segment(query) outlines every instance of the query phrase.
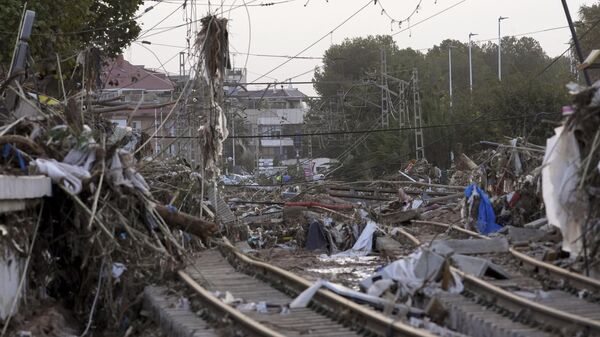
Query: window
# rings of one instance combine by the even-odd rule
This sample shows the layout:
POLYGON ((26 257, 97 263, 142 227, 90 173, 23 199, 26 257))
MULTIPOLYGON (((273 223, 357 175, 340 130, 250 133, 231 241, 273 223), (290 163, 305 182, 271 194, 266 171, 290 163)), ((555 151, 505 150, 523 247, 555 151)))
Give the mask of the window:
POLYGON ((278 137, 281 133, 281 126, 277 125, 261 125, 259 129, 259 133, 262 135, 267 136, 278 137))
POLYGON ((141 121, 132 121, 132 129, 136 131, 141 131, 141 121))
POLYGON ((126 119, 111 119, 111 123, 119 127, 126 127, 126 119))
POLYGON ((287 102, 279 102, 275 101, 277 102, 270 102, 269 106, 270 106, 271 109, 285 109, 287 104, 285 103, 287 102))

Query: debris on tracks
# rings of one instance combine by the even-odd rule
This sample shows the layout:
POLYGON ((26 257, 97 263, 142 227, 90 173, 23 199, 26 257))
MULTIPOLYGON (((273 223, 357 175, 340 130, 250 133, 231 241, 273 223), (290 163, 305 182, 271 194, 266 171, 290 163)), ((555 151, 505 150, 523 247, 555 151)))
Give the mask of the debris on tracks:
MULTIPOLYGON (((190 173, 184 178, 169 167, 157 165, 147 150, 149 141, 130 127, 119 127, 101 115, 104 102, 91 85, 95 79, 88 73, 88 78, 82 78, 85 85, 77 94, 62 101, 55 99, 39 99, 44 95, 34 92, 26 77, 10 77, 0 88, 0 145, 3 151, 0 161, 0 171, 4 176, 17 177, 44 175, 53 180, 52 195, 18 214, 2 213, 3 221, 17 217, 23 219, 31 213, 40 215, 28 223, 12 222, 1 226, 0 250, 12 250, 18 255, 14 262, 23 266, 16 277, 20 280, 17 294, 24 294, 43 302, 59 299, 82 325, 83 336, 93 329, 125 332, 138 316, 144 285, 160 281, 179 267, 186 259, 187 253, 218 232, 217 219, 202 217, 202 208, 206 203, 188 196, 190 173), (164 190, 165 185, 170 183, 181 188, 164 190), (181 184, 173 184, 177 178, 181 184), (179 192, 181 198, 173 198, 179 192)), ((218 138, 210 142, 215 148, 211 155, 218 156, 219 143, 226 135, 226 129, 217 127, 211 136, 218 138)), ((18 320, 11 322, 11 318, 17 313, 13 306, 3 321, 3 333, 18 326, 18 320)), ((77 59, 87 59, 89 51, 85 51, 77 59)))

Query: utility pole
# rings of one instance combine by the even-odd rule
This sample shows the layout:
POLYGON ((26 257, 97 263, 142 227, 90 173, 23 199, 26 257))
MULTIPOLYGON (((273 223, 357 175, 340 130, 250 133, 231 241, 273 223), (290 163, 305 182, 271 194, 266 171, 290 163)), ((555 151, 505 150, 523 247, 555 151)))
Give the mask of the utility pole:
POLYGON ((474 36, 479 35, 474 33, 469 33, 469 43, 468 47, 469 67, 469 78, 470 90, 472 93, 473 89, 473 81, 472 62, 472 43, 471 38, 474 36))
POLYGON ((236 158, 235 139, 235 112, 231 114, 232 126, 232 139, 231 137, 232 143, 232 169, 235 168, 236 164, 236 158))
MULTIPOLYGON (((576 31, 574 26, 566 0, 561 0, 563 7, 568 23, 571 32, 572 38, 579 61, 580 65, 584 62, 584 58, 579 41, 577 37, 576 31)), ((588 86, 591 86, 591 80, 587 71, 584 67, 583 71, 584 77, 588 86)))
POLYGON ((381 79, 380 83, 381 89, 381 110, 382 128, 389 128, 389 94, 387 76, 387 71, 386 50, 383 48, 380 49, 381 59, 381 79))
POLYGON ((500 16, 498 19, 498 80, 501 81, 501 21, 509 18, 500 16))
POLYGON ((453 106, 453 97, 452 78, 452 48, 454 48, 453 46, 449 46, 448 49, 449 69, 449 94, 450 101, 449 103, 451 109, 453 106))
MULTIPOLYGON (((24 75, 15 75, 18 73, 26 70, 28 57, 29 57, 29 42, 34 24, 36 13, 35 11, 25 10, 22 16, 18 33, 18 38, 14 49, 10 69, 9 67, 8 77, 13 79, 9 84, 15 85, 15 82, 19 82, 23 79, 24 75)), ((19 98, 17 94, 11 90, 7 90, 6 99, 6 108, 11 111, 17 108, 19 98)))

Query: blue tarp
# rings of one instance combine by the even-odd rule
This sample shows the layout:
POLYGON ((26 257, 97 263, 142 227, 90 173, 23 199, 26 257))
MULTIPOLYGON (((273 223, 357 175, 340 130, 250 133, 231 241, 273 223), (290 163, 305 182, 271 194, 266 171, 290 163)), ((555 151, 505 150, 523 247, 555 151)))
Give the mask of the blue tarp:
POLYGON ((472 184, 466 188, 464 193, 467 199, 469 199, 473 193, 474 189, 478 193, 480 197, 480 201, 478 211, 478 216, 476 225, 479 232, 486 235, 495 232, 503 228, 495 222, 495 214, 491 203, 486 193, 475 184, 472 184))

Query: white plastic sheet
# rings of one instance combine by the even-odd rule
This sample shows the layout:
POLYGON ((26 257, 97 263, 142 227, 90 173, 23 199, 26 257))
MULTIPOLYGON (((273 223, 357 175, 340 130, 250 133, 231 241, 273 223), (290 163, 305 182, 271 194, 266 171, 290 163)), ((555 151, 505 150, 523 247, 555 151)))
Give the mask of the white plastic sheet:
POLYGON ((53 182, 57 184, 63 184, 71 193, 76 194, 80 193, 82 189, 82 180, 91 178, 90 172, 81 167, 59 162, 53 159, 37 159, 30 164, 35 167, 36 167, 37 171, 50 177, 53 182))
POLYGON ((127 268, 126 267, 123 263, 115 262, 112 266, 112 271, 111 271, 113 279, 119 279, 120 277, 124 272, 127 268))
MULTIPOLYGON (((422 254, 422 250, 418 249, 407 257, 395 261, 389 264, 380 270, 374 275, 360 282, 362 287, 370 290, 374 284, 373 280, 392 280, 397 282, 407 293, 414 294, 415 291, 422 288, 425 282, 423 278, 417 276, 415 272, 418 262, 422 254)), ((455 272, 451 272, 453 279, 453 285, 448 291, 451 293, 461 293, 464 289, 461 278, 455 272)))
POLYGON ((520 176, 523 173, 522 164, 518 150, 516 149, 517 143, 517 138, 514 139, 510 140, 510 144, 513 148, 512 147, 511 152, 514 168, 514 172, 516 176, 520 176))
POLYGON ((589 206, 587 200, 576 188, 580 178, 578 173, 581 163, 579 149, 575 138, 572 132, 565 131, 563 127, 555 128, 556 135, 547 140, 546 149, 542 171, 542 189, 547 219, 550 224, 559 228, 563 236, 562 249, 575 257, 581 252, 582 246, 581 234, 586 215, 589 206))
MULTIPOLYGON (((355 300, 366 303, 382 308, 390 304, 389 300, 356 291, 341 285, 320 279, 316 281, 313 285, 305 290, 292 301, 289 306, 291 309, 298 308, 305 308, 320 288, 324 287, 341 296, 354 299, 355 300)), ((395 307, 401 309, 406 309, 406 306, 396 304, 395 307)))
POLYGON ((108 175, 111 181, 116 185, 123 185, 131 188, 135 188, 148 195, 150 194, 149 187, 143 177, 136 171, 132 167, 133 163, 127 162, 127 160, 121 160, 131 156, 129 152, 121 149, 115 152, 115 153, 111 159, 109 168, 110 168, 108 175))
POLYGON ((378 228, 376 223, 372 220, 368 220, 367 224, 351 249, 335 254, 331 255, 330 258, 347 257, 361 256, 365 256, 369 254, 372 250, 373 235, 378 228))

